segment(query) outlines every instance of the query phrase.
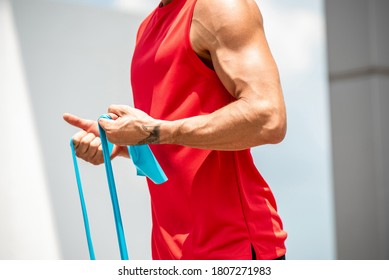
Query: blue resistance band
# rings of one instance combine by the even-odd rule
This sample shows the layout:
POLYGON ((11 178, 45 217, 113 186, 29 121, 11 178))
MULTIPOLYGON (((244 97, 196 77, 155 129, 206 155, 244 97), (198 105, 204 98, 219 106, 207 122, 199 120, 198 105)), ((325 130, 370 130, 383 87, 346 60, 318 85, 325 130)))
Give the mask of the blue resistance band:
POLYGON ((96 260, 92 241, 91 236, 88 217, 83 191, 80 175, 77 159, 74 147, 73 140, 74 139, 71 139, 70 144, 72 152, 73 163, 77 182, 78 189, 80 200, 82 211, 86 235, 90 258, 92 260, 96 260))
MULTIPOLYGON (((123 260, 128 260, 128 255, 124 232, 117 195, 116 189, 110 156, 114 145, 107 140, 105 131, 99 125, 99 129, 103 152, 105 167, 109 188, 113 210, 121 258, 123 260)), ((131 146, 127 147, 132 160, 137 170, 137 175, 146 176, 156 184, 161 184, 167 181, 167 178, 165 174, 153 154, 148 145, 141 145, 137 146, 131 146)), ((96 260, 90 231, 88 216, 85 202, 77 159, 74 147, 73 140, 71 140, 70 143, 78 188, 84 223, 90 258, 92 260, 96 260)), ((98 119, 102 118, 111 119, 110 115, 103 115, 98 119)))

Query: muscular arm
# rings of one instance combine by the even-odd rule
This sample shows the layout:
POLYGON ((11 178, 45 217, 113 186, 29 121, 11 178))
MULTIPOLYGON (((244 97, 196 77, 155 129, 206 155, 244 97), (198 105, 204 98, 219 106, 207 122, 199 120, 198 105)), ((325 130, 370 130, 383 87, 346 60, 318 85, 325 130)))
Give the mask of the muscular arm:
POLYGON ((278 71, 266 41, 261 14, 255 2, 251 0, 198 0, 193 17, 190 37, 194 51, 208 64, 212 65, 225 88, 238 100, 210 114, 174 121, 163 121, 144 116, 133 109, 120 106, 111 106, 109 112, 119 115, 117 122, 103 120, 103 126, 106 130, 108 138, 114 143, 121 144, 154 143, 183 145, 198 148, 218 150, 238 150, 260 145, 272 143, 279 143, 284 137, 286 130, 286 115, 278 71), (129 125, 136 129, 139 133, 129 131, 129 125))

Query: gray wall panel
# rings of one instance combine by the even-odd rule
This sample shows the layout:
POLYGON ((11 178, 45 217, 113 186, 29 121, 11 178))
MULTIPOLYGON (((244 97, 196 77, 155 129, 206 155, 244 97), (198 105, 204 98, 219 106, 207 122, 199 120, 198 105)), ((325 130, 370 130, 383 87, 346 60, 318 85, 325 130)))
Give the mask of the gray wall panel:
POLYGON ((389 41, 388 22, 389 2, 384 0, 356 1, 346 1, 326 0, 328 47, 330 76, 333 153, 334 180, 337 224, 337 248, 339 259, 389 259, 389 248, 388 244, 389 230, 387 214, 389 202, 389 186, 388 173, 389 167, 388 140, 388 126, 389 86, 388 47, 389 41))

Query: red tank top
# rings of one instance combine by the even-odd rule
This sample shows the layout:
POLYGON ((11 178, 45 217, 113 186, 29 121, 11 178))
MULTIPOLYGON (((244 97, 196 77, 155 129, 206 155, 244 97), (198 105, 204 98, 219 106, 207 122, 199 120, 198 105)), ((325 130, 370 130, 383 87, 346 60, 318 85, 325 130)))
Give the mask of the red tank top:
MULTIPOLYGON (((150 146, 169 179, 166 183, 157 186, 148 180, 152 212, 152 259, 252 259, 252 246, 258 259, 273 259, 285 254, 284 242, 287 235, 283 230, 281 220, 277 212, 275 200, 269 187, 255 167, 250 150, 238 151, 215 151, 198 149, 177 145, 152 145, 150 146)), ((215 72, 209 69, 197 56, 191 47, 189 35, 192 16, 196 0, 173 0, 170 4, 155 9, 144 21, 139 28, 136 46, 132 62, 131 77, 135 107, 140 109, 157 119, 174 120, 211 113, 235 100, 223 86, 215 72)))

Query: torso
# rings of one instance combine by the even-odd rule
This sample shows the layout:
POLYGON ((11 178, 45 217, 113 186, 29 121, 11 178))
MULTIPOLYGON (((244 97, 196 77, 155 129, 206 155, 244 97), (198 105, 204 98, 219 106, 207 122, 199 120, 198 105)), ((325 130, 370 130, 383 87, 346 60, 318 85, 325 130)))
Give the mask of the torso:
MULTIPOLYGON (((178 145, 149 145, 170 180, 160 186, 148 181, 151 199, 153 223, 152 243, 154 259, 251 259, 251 245, 256 249, 257 257, 265 259, 275 258, 285 254, 284 241, 287 235, 282 229, 282 223, 277 213, 275 201, 270 189, 255 167, 249 150, 226 152, 192 148, 178 145)), ((169 9, 156 11, 146 19, 140 28, 132 66, 132 82, 135 106, 156 119, 175 120, 212 113, 234 101, 233 97, 227 90, 215 72, 204 66, 212 61, 207 51, 212 41, 212 32, 207 33, 201 17, 205 1, 195 0, 173 0, 169 9), (191 13, 196 6, 195 14, 191 13)))

